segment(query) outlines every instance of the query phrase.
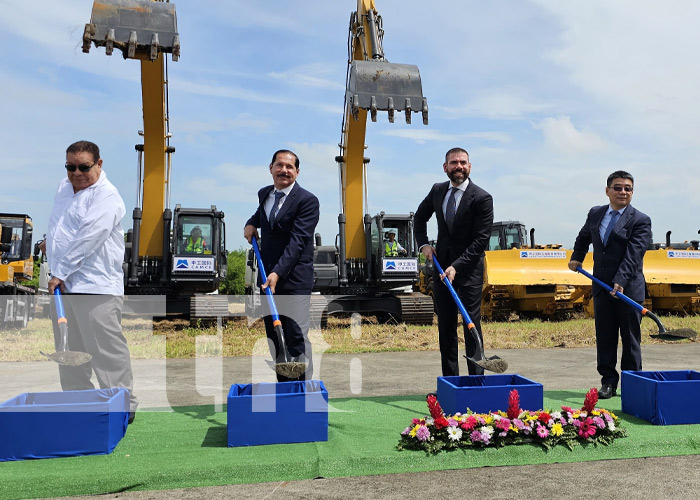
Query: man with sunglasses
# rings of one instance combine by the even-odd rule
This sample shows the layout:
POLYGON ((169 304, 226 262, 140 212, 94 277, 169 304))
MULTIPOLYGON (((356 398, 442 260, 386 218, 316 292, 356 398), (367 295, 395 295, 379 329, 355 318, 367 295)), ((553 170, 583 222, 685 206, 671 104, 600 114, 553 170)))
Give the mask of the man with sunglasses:
POLYGON ((621 370, 642 370, 641 347, 641 312, 616 297, 617 291, 642 304, 645 297, 645 280, 643 274, 643 257, 652 240, 651 221, 649 217, 636 209, 630 204, 634 188, 634 177, 626 171, 615 171, 608 177, 605 191, 610 204, 591 208, 584 225, 577 236, 568 266, 574 272, 582 264, 591 243, 593 244, 593 275, 612 287, 613 291, 608 293, 600 286, 593 284, 597 355, 597 366, 602 386, 599 392, 599 398, 606 399, 616 395, 619 375, 616 369, 618 336, 622 342, 621 370))
MULTIPOLYGON (((121 316, 124 290, 122 265, 125 247, 121 221, 126 212, 124 203, 118 191, 108 180, 103 170, 98 145, 88 141, 79 141, 67 147, 65 168, 68 175, 59 184, 50 218, 45 248, 52 276, 49 282, 49 292, 53 294, 56 286, 66 293, 63 301, 68 325, 67 350, 91 353, 92 358, 89 363, 78 366, 58 365, 62 390, 86 390, 94 388, 91 378, 93 370, 101 388, 125 387, 132 393, 133 378, 129 352, 121 327, 121 316)), ((129 423, 132 419, 138 402, 131 394, 129 423)), ((57 347, 60 341, 60 333, 54 324, 54 334, 57 347)))

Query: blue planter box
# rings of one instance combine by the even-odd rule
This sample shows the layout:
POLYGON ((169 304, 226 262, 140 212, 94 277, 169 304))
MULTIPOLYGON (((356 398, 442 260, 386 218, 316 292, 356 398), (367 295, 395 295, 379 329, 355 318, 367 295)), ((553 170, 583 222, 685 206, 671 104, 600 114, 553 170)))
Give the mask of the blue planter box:
POLYGON ((48 458, 111 453, 126 432, 129 409, 129 391, 123 388, 37 393, 24 393, 0 404, 0 461, 8 461, 38 458, 48 458))
POLYGON ((510 391, 515 389, 519 392, 520 405, 522 409, 535 411, 543 408, 543 385, 516 374, 452 376, 437 378, 437 398, 445 414, 465 413, 468 408, 474 412, 481 413, 487 413, 492 411, 507 410, 510 391))
POLYGON ((243 385, 239 384, 232 385, 227 398, 227 443, 229 447, 273 444, 328 441, 328 394, 322 380, 310 380, 303 382, 261 383, 243 385))
POLYGON ((622 411, 626 413, 648 421, 655 425, 700 424, 700 372, 688 370, 682 371, 622 371, 621 388, 622 411))

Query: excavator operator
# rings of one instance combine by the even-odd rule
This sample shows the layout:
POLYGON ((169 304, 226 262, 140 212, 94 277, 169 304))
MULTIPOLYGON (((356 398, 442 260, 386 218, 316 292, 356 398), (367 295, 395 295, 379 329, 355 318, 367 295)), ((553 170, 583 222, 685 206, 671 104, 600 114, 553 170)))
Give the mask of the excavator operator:
POLYGON ((192 230, 187 240, 187 244, 185 250, 185 252, 189 253, 200 254, 204 253, 204 248, 207 246, 202 236, 202 232, 200 226, 195 226, 192 230))
POLYGON ((385 235, 387 239, 385 242, 385 257, 398 257, 400 253, 402 255, 406 255, 406 250, 395 240, 396 236, 396 230, 390 228, 385 235))

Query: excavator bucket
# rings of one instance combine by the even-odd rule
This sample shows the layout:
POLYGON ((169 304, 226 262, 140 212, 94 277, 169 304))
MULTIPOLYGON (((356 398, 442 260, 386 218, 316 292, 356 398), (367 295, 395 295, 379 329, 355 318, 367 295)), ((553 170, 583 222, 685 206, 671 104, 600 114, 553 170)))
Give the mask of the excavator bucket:
POLYGON ((90 23, 86 24, 83 39, 83 52, 88 53, 92 42, 98 47, 105 47, 107 55, 111 55, 115 47, 122 51, 124 58, 145 59, 155 60, 160 53, 171 53, 173 61, 177 61, 180 54, 180 44, 174 4, 149 0, 94 0, 90 23))
POLYGON ((428 110, 427 99, 423 96, 420 73, 417 66, 391 63, 383 61, 374 61, 355 60, 351 63, 350 74, 346 91, 346 99, 350 106, 354 118, 357 120, 359 109, 370 111, 372 121, 376 121, 377 110, 387 111, 390 123, 394 123, 394 115, 396 111, 405 111, 406 122, 411 124, 411 112, 422 112, 423 124, 428 125, 428 110))

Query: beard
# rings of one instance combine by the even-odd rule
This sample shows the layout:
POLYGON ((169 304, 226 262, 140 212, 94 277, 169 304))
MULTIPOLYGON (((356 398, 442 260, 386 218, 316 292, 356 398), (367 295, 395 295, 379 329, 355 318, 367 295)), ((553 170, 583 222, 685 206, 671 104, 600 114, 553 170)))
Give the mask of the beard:
POLYGON ((460 185, 468 179, 469 175, 466 171, 462 170, 455 170, 448 173, 448 177, 454 185, 460 185))

